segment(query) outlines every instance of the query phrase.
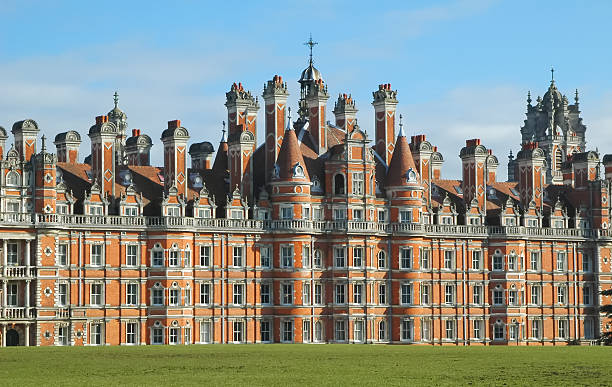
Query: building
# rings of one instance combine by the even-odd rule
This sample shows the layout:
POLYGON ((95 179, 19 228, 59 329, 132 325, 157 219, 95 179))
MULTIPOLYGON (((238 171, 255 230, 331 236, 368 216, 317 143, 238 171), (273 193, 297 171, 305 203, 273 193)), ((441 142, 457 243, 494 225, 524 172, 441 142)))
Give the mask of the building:
POLYGON ((585 149, 585 131, 577 100, 570 106, 553 83, 535 107, 528 98, 527 119, 521 131, 523 147, 509 162, 509 182, 502 182, 497 174, 498 158, 477 139, 468 140, 461 150, 462 180, 442 179, 443 157, 424 135, 408 136, 396 115, 397 91, 382 83, 373 93, 374 121, 373 140, 357 125, 355 100, 342 93, 333 105, 334 123, 327 121, 328 87, 311 60, 299 79, 301 87, 296 120, 289 115, 287 82, 275 75, 263 89, 265 144, 256 145, 259 101, 238 82, 226 93, 227 129, 216 149, 209 141, 189 144, 190 133, 178 120, 170 121, 162 136, 164 166, 150 166, 152 139, 137 128, 128 134, 127 115, 116 104, 107 115, 98 116, 88 132, 92 154, 80 163, 81 134, 72 130, 55 136, 56 154, 47 151, 44 136, 37 150, 39 127, 32 119, 13 124, 14 145, 6 149, 7 132, 0 129, 1 283, 1 345, 131 345, 221 343, 405 343, 464 345, 564 345, 571 342, 592 343, 608 325, 597 309, 605 300, 598 292, 612 285, 609 185, 612 178, 612 155, 604 156, 605 177, 600 176, 600 155, 585 149))

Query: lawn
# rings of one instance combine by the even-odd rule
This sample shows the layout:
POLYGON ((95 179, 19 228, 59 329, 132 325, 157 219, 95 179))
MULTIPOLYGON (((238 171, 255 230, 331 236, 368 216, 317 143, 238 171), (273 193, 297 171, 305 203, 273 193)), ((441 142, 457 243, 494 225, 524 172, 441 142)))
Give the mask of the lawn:
POLYGON ((189 385, 196 384, 289 385, 293 384, 326 385, 366 384, 417 385, 573 385, 610 385, 612 381, 612 347, 456 347, 390 346, 360 345, 279 345, 236 345, 117 347, 13 347, 0 349, 0 384, 21 385, 107 385, 128 384, 189 385))

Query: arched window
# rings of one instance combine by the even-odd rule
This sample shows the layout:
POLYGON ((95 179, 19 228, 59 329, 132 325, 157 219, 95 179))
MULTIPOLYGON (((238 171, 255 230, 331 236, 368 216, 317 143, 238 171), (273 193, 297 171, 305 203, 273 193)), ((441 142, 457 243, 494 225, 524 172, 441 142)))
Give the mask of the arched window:
POLYGON ((321 321, 317 321, 315 324, 314 334, 314 340, 318 342, 324 341, 323 340, 323 327, 321 321))
POLYGON ((379 323, 378 328, 378 337, 379 341, 387 340, 386 339, 386 322, 385 320, 381 320, 379 323))
POLYGON ((6 175, 6 185, 9 186, 18 186, 19 184, 19 174, 13 170, 6 175))
POLYGON ((314 252, 313 266, 316 268, 320 268, 322 265, 322 251, 318 249, 317 248, 314 252))
POLYGON ((338 174, 334 176, 334 194, 338 195, 342 195, 345 194, 345 180, 344 175, 340 174, 338 174))
POLYGON ((380 250, 378 253, 377 258, 378 256, 378 268, 386 268, 387 265, 386 260, 386 253, 384 250, 380 250))

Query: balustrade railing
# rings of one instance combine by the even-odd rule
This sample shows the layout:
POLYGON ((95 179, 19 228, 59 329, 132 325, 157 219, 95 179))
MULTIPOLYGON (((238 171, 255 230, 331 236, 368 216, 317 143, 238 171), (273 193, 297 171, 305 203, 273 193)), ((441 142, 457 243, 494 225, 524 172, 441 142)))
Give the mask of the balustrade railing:
POLYGON ((36 268, 29 266, 6 266, 4 269, 4 276, 8 278, 27 278, 36 277, 36 268))
POLYGON ((7 307, 2 309, 2 317, 6 319, 16 319, 35 318, 35 311, 33 308, 19 307, 7 307))

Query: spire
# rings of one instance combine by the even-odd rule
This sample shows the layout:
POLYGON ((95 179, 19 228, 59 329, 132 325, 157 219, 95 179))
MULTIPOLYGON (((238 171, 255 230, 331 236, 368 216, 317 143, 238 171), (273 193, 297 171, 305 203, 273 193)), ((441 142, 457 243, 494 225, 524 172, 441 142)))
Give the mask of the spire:
POLYGON ((227 142, 226 139, 226 128, 225 130, 226 125, 225 121, 222 121, 222 137, 220 142, 223 143, 227 142))
POLYGON ((400 117, 400 131, 396 140, 395 146, 389 166, 386 181, 386 186, 400 186, 418 184, 417 171, 407 138, 404 135, 400 117))
POLYGON ((531 105, 532 100, 531 97, 530 91, 528 91, 527 100, 527 104, 530 105, 531 105))
POLYGON ((312 34, 310 34, 310 37, 308 41, 303 44, 309 46, 310 53, 309 58, 309 65, 311 65, 312 67, 313 61, 313 47, 319 43, 312 40, 312 34))
POLYGON ((43 133, 43 136, 41 138, 41 143, 42 141, 41 148, 41 153, 45 153, 46 151, 46 137, 43 133))
POLYGON ((399 129, 400 127, 397 138, 402 137, 406 137, 404 132, 403 129, 403 124, 402 119, 403 121, 403 117, 400 113, 399 119, 400 117, 399 124, 399 129))
POLYGON ((577 88, 575 91, 575 104, 578 105, 579 101, 579 93, 577 88))
POLYGON ((284 134, 281 146, 275 166, 274 178, 278 180, 296 180, 309 181, 309 177, 295 131, 288 125, 287 129, 284 134))
POLYGON ((554 67, 551 66, 551 85, 554 84, 554 67))
POLYGON ((286 130, 292 130, 291 119, 291 108, 289 107, 286 109, 288 110, 288 114, 286 130))
POLYGON ((117 91, 116 90, 113 96, 114 102, 114 107, 117 108, 118 106, 118 104, 119 96, 117 91))

